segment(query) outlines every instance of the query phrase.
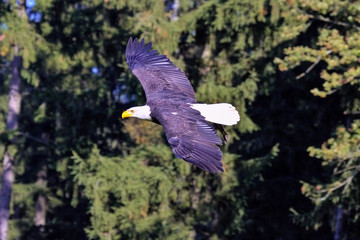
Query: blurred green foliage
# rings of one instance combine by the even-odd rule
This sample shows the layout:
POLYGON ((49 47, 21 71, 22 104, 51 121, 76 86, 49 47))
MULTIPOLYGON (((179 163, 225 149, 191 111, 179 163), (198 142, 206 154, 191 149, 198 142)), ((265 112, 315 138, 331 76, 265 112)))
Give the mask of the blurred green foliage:
POLYGON ((331 239, 338 230, 343 239, 359 239, 359 135, 360 3, 356 1, 330 0, 315 1, 297 0, 180 0, 179 18, 174 20, 174 1, 98 0, 94 1, 40 0, 19 17, 17 1, 0 1, 0 151, 15 137, 17 142, 10 147, 16 158, 16 180, 12 195, 10 227, 10 239, 308 239, 331 239), (166 55, 187 74, 196 91, 198 102, 229 102, 239 110, 242 119, 238 125, 226 128, 231 137, 229 144, 222 147, 225 173, 221 175, 208 174, 173 156, 160 126, 137 120, 121 121, 121 112, 131 106, 144 104, 145 97, 138 80, 129 72, 124 53, 129 36, 143 38, 153 43, 153 48, 166 55), (19 45, 19 53, 22 57, 22 106, 18 130, 13 132, 4 131, 14 44, 19 45), (46 212, 46 225, 35 225, 34 216, 42 211, 46 212), (342 209, 343 228, 337 229, 338 209, 342 209), (40 209, 35 205, 42 195, 46 200, 46 208, 40 209))

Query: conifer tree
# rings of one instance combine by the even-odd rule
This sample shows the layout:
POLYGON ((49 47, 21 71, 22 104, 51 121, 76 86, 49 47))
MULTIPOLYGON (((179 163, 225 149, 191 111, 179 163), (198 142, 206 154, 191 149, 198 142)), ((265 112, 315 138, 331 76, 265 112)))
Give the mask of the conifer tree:
POLYGON ((359 110, 359 75, 360 71, 359 58, 360 35, 359 14, 360 9, 358 3, 350 1, 325 1, 311 4, 306 1, 296 1, 297 11, 313 25, 317 35, 313 36, 311 43, 290 48, 285 51, 285 56, 282 60, 278 60, 280 69, 285 72, 297 68, 306 69, 295 77, 300 80, 307 78, 313 81, 320 79, 320 84, 315 85, 311 91, 312 94, 327 101, 333 98, 337 98, 341 107, 340 118, 329 139, 317 146, 309 146, 308 151, 310 156, 321 159, 323 175, 309 181, 304 181, 301 190, 305 196, 312 200, 314 206, 312 211, 304 212, 293 210, 297 220, 307 226, 311 226, 316 229, 325 224, 324 218, 332 219, 331 229, 333 229, 334 239, 356 239, 359 233, 358 216, 359 218, 358 205, 359 179, 358 175, 359 171, 358 140, 359 134, 358 130, 359 126, 358 114, 359 110))
MULTIPOLYGON (((17 29, 13 28, 15 24, 19 24, 26 29, 27 27, 25 22, 24 24, 24 18, 26 17, 25 10, 25 1, 19 1, 17 4, 17 10, 10 12, 6 12, 5 17, 1 20, 8 19, 11 14, 14 18, 11 26, 9 23, 10 30, 2 33, 4 43, 1 45, 2 49, 2 55, 9 54, 12 58, 11 80, 9 86, 9 95, 8 108, 6 122, 6 130, 9 134, 9 142, 6 144, 3 159, 2 177, 0 195, 0 239, 4 240, 8 239, 9 217, 11 197, 14 179, 14 155, 16 151, 16 138, 14 134, 18 127, 18 117, 20 112, 21 100, 20 88, 21 84, 21 80, 20 75, 22 60, 23 59, 21 55, 24 54, 23 45, 18 42, 20 36, 16 34, 17 29), (13 51, 7 53, 5 49, 13 48, 13 51), (9 45, 9 38, 11 43, 9 45)), ((6 25, 9 22, 5 22, 6 25)))

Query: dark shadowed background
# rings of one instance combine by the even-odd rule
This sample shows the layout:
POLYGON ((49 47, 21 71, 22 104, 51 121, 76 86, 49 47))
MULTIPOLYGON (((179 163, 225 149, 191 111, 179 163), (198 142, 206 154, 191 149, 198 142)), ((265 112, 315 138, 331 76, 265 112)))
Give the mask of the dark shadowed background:
POLYGON ((8 239, 107 239, 188 239, 295 240, 360 239, 360 178, 360 120, 360 1, 330 0, 315 1, 301 0, 95 0, 2 0, 0 4, 0 153, 4 163, 0 168, 2 178, 0 202, 0 237, 8 225, 8 239), (222 147, 225 173, 218 175, 209 174, 173 156, 161 127, 153 123, 134 119, 121 120, 121 112, 131 106, 145 104, 145 98, 140 84, 131 73, 125 60, 125 46, 130 36, 142 38, 153 43, 153 48, 166 55, 186 73, 195 89, 198 101, 210 103, 229 102, 238 109, 242 119, 238 125, 226 128, 231 137, 229 143, 222 147))

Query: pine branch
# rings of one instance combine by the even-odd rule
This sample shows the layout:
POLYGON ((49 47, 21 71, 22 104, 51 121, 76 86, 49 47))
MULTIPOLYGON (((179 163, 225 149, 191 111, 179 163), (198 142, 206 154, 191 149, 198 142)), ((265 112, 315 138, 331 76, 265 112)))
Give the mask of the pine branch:
POLYGON ((324 22, 329 23, 340 26, 351 28, 357 28, 355 29, 360 30, 360 27, 354 24, 351 24, 339 21, 332 20, 323 16, 319 15, 315 15, 307 14, 310 18, 324 22))
MULTIPOLYGON (((315 66, 318 65, 321 60, 323 56, 318 56, 317 60, 304 72, 302 73, 297 76, 296 75, 296 80, 300 79, 307 75, 310 71, 312 71, 315 66)), ((330 54, 331 52, 332 54, 332 50, 328 50, 325 55, 324 57, 330 54)))
POLYGON ((303 10, 299 8, 297 8, 298 11, 307 16, 311 19, 312 19, 324 22, 329 23, 340 26, 350 28, 354 28, 358 30, 360 30, 360 26, 358 26, 354 24, 350 24, 345 22, 332 20, 332 19, 319 15, 315 14, 311 14, 306 12, 303 10))

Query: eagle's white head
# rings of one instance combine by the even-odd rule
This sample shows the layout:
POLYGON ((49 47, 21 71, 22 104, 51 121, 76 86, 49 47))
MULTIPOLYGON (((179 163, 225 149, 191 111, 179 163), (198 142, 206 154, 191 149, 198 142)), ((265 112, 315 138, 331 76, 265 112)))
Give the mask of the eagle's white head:
POLYGON ((152 119, 150 115, 151 114, 150 107, 146 105, 142 106, 138 106, 134 107, 128 109, 122 113, 122 118, 135 117, 137 118, 150 120, 152 119))

